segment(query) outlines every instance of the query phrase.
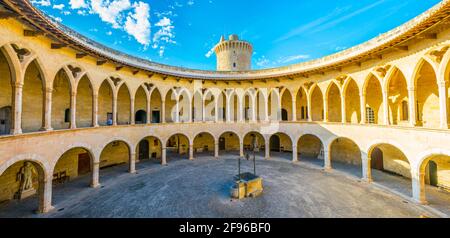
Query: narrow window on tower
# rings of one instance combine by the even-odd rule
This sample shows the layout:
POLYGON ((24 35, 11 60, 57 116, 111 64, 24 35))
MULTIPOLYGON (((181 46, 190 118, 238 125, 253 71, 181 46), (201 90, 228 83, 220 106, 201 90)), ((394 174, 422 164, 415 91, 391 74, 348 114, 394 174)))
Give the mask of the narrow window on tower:
POLYGON ((233 63, 233 67, 235 68, 236 67, 236 63, 233 63))

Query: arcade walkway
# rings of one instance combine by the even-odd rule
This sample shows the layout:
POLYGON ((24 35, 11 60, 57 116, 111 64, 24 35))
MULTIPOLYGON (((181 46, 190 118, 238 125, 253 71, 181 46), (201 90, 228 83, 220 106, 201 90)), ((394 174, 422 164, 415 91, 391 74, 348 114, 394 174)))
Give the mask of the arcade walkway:
MULTIPOLYGON (((53 196, 55 209, 47 214, 32 214, 31 209, 36 207, 37 198, 26 199, 19 204, 15 202, 0 205, 0 217, 417 217, 421 215, 436 216, 422 206, 407 202, 402 198, 370 184, 362 183, 350 176, 345 176, 339 172, 325 172, 320 169, 320 164, 306 160, 293 164, 288 160, 289 154, 280 154, 274 153, 271 160, 264 160, 258 155, 257 173, 263 176, 265 189, 264 194, 256 199, 247 199, 240 201, 232 201, 229 197, 229 189, 232 183, 231 177, 237 173, 237 161, 235 155, 222 155, 218 161, 207 155, 198 155, 194 161, 173 158, 167 166, 162 166, 155 161, 142 161, 136 165, 138 174, 127 174, 127 164, 100 170, 101 187, 94 189, 88 187, 90 176, 84 176, 65 184, 55 186, 53 196)), ((243 160, 243 171, 252 171, 252 162, 243 160)))

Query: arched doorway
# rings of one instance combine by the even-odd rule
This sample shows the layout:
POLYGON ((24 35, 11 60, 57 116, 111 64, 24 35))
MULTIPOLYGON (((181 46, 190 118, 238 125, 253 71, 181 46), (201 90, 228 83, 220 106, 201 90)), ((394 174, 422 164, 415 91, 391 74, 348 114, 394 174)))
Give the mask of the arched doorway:
POLYGON ((393 145, 385 143, 374 145, 368 152, 369 164, 373 181, 383 185, 396 191, 404 194, 411 197, 411 168, 408 160, 404 153, 400 149, 393 145))
POLYGON ((22 102, 22 128, 23 132, 30 132, 39 131, 43 126, 43 120, 42 122, 43 115, 44 101, 45 80, 43 76, 36 60, 34 60, 27 68, 25 72, 23 89, 22 102))
POLYGON ((158 89, 156 88, 155 87, 151 93, 150 105, 151 111, 151 123, 161 123, 163 116, 161 110, 162 112, 162 98, 160 93, 158 89))
MULTIPOLYGON (((53 179, 52 183, 54 187, 58 187, 67 183, 73 180, 81 180, 86 182, 86 186, 93 184, 93 177, 88 175, 92 175, 93 165, 93 158, 90 152, 84 148, 80 147, 76 147, 68 150, 60 157, 55 165, 53 172, 53 179)), ((55 190, 53 194, 55 203, 57 203, 59 199, 60 195, 63 195, 64 191, 55 190)))
POLYGON ((362 177, 362 165, 361 152, 359 146, 351 139, 341 137, 336 139, 331 143, 330 148, 330 160, 332 168, 360 178, 362 177))
POLYGON ((420 202, 427 202, 429 206, 436 208, 446 213, 450 213, 450 205, 448 201, 450 201, 450 191, 449 193, 450 185, 450 155, 442 154, 434 154, 429 156, 420 164, 420 171, 419 186, 423 186, 423 188, 417 188, 420 194, 419 197, 424 200, 420 202))
POLYGON ((256 139, 256 141, 258 146, 258 150, 256 151, 259 156, 264 156, 265 150, 265 139, 263 135, 261 133, 257 132, 250 132, 244 135, 243 141, 244 153, 249 153, 253 151, 253 143, 255 137, 256 139))
POLYGON ((291 160, 292 158, 292 142, 290 138, 287 134, 279 132, 272 135, 269 140, 270 142, 270 149, 271 157, 276 157, 291 160))
POLYGON ((8 61, 5 56, 0 49, 0 106, 0 135, 5 135, 11 133, 12 123, 12 79, 11 72, 8 61))
MULTIPOLYGON (((10 209, 15 214, 21 214, 17 216, 25 216, 36 212, 37 211, 42 212, 46 209, 41 201, 44 201, 45 173, 43 167, 39 164, 33 161, 27 160, 23 160, 15 163, 7 168, 0 176, 0 200, 1 201, 0 208, 3 212, 4 210, 6 215, 10 209), (20 203, 20 207, 16 205, 20 203), (25 174, 29 174, 29 177, 25 174), (29 180, 25 179, 29 178, 29 180)), ((0 212, 0 218, 2 215, 0 212)))
POLYGON ((324 111, 323 106, 323 96, 321 91, 319 87, 317 86, 313 86, 313 91, 311 95, 311 110, 312 116, 311 114, 312 120, 313 121, 323 121, 324 111))
POLYGON ((67 129, 70 127, 71 117, 69 112, 68 118, 66 114, 67 110, 70 112, 71 104, 71 86, 69 78, 65 71, 62 69, 58 71, 58 72, 54 79, 53 83, 52 100, 52 107, 51 111, 52 115, 52 120, 51 124, 53 129, 57 130, 60 129, 67 129))
POLYGON ((184 159, 188 159, 189 157, 189 139, 186 135, 180 134, 177 134, 173 135, 167 140, 166 145, 166 152, 167 162, 170 162, 170 160, 184 159))
POLYGON ((322 141, 317 136, 310 134, 305 134, 298 139, 297 145, 299 156, 299 160, 314 164, 319 166, 322 167, 324 166, 324 150, 322 141))
POLYGON ((76 123, 77 127, 89 127, 93 125, 92 109, 93 107, 93 91, 91 83, 87 76, 83 76, 78 83, 77 89, 76 102, 77 107, 76 110, 76 123))
POLYGON ((147 114, 145 110, 138 110, 137 112, 136 110, 135 117, 135 123, 138 124, 145 124, 147 120, 147 114))
POLYGON ((143 124, 147 123, 147 96, 146 91, 145 91, 143 86, 139 87, 135 94, 134 103, 134 108, 135 124, 143 124))
POLYGON ((308 111, 307 94, 306 90, 302 87, 301 86, 297 93, 296 98, 296 107, 297 117, 296 115, 297 120, 301 121, 305 121, 309 119, 308 111))
POLYGON ((156 137, 152 136, 149 136, 144 138, 140 141, 136 147, 137 161, 136 167, 138 170, 145 167, 149 165, 157 164, 161 164, 162 152, 162 144, 160 139, 156 137))
POLYGON ((234 155, 239 155, 240 147, 240 140, 237 134, 233 132, 224 132, 219 138, 219 153, 221 153, 229 155, 233 154, 234 155))
POLYGON ((147 140, 142 140, 139 142, 138 155, 138 160, 140 161, 151 158, 150 157, 150 148, 149 141, 147 140))
POLYGON ((327 93, 327 106, 328 118, 324 118, 326 119, 330 122, 341 122, 342 120, 342 115, 341 96, 339 87, 333 82, 329 87, 327 93))
POLYGON ((417 125, 430 128, 439 128, 440 124, 440 108, 435 105, 439 105, 439 92, 437 82, 437 78, 433 68, 426 60, 422 60, 422 65, 415 79, 416 99, 417 121, 417 125))
POLYGON ((270 137, 270 149, 271 151, 275 151, 280 152, 281 146, 280 141, 280 137, 278 135, 274 135, 270 137))
MULTIPOLYGON (((130 149, 128 144, 123 141, 117 140, 111 142, 105 146, 100 155, 100 170, 109 170, 108 172, 112 173, 111 171, 117 172, 118 171, 125 171, 129 168, 122 165, 126 164, 130 162, 130 149), (110 170, 107 168, 112 168, 110 170), (112 167, 115 167, 114 170, 112 167)), ((105 173, 100 173, 101 175, 105 173)))
POLYGON ((381 124, 383 116, 382 101, 382 92, 381 85, 379 81, 375 76, 371 74, 367 80, 368 80, 365 85, 364 91, 366 96, 365 99, 366 106, 365 104, 366 122, 368 124, 381 124))
POLYGON ((98 124, 102 126, 111 125, 113 124, 113 90, 112 86, 106 78, 102 83, 99 89, 98 96, 98 124))
POLYGON ((392 76, 389 80, 388 89, 388 98, 389 116, 390 124, 393 125, 404 124, 408 124, 409 117, 408 112, 409 108, 408 107, 408 101, 409 103, 408 95, 406 79, 401 71, 396 69, 392 76))
POLYGON ((129 89, 125 83, 123 83, 120 87, 118 92, 117 95, 117 124, 120 125, 125 125, 130 124, 130 118, 131 113, 130 109, 131 101, 129 89))
POLYGON ((200 133, 195 136, 193 144, 194 154, 195 157, 210 156, 214 156, 215 148, 215 140, 213 136, 209 133, 205 132, 201 133, 200 133))
POLYGON ((6 106, 1 108, 0 109, 0 135, 3 135, 10 134, 11 128, 12 119, 11 114, 11 110, 12 110, 11 106, 6 106))
POLYGON ((350 80, 347 85, 344 92, 345 98, 346 118, 346 122, 356 124, 360 122, 361 120, 361 115, 360 98, 360 94, 358 86, 355 81, 351 78, 347 79, 350 80))

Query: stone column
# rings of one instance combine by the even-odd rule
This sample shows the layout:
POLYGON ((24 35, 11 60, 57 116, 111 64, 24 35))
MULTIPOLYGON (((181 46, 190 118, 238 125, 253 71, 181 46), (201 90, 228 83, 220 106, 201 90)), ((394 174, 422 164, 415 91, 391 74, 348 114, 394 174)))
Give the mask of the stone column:
POLYGON ((93 162, 92 167, 92 175, 90 187, 95 188, 99 186, 99 174, 100 162, 93 162))
POLYGON ((238 118, 237 116, 238 122, 243 122, 245 118, 244 117, 245 114, 244 109, 245 111, 244 103, 246 102, 238 97, 238 102, 237 106, 238 112, 237 111, 238 115, 238 118))
POLYGON ((366 124, 366 96, 367 95, 364 94, 360 95, 360 106, 361 120, 360 124, 366 124))
POLYGON ((165 100, 162 100, 161 103, 161 116, 160 114, 161 118, 161 122, 164 123, 166 122, 165 113, 165 100))
POLYGON ((256 99, 256 95, 255 97, 252 101, 252 110, 251 108, 252 113, 252 117, 251 119, 253 123, 254 121, 254 124, 257 120, 257 110, 256 99))
POLYGON ((326 149, 324 149, 324 169, 326 170, 330 170, 332 169, 331 164, 331 159, 330 154, 328 148, 326 149))
POLYGON ((206 122, 206 117, 205 106, 205 102, 202 98, 202 122, 206 122))
POLYGON ((98 94, 94 94, 93 96, 92 105, 92 126, 95 127, 99 127, 98 120, 98 94))
POLYGON ((193 143, 191 144, 190 142, 189 147, 189 160, 193 160, 194 158, 194 147, 193 143))
POLYGON ((324 97, 323 102, 323 110, 324 112, 323 117, 323 122, 328 122, 328 98, 326 97, 324 97))
POLYGON ((347 122, 346 115, 346 108, 345 95, 341 95, 341 117, 342 123, 346 123, 347 122))
POLYGON ((42 213, 47 213, 53 209, 55 208, 52 205, 52 179, 51 177, 49 178, 44 178, 44 181, 41 182, 39 188, 39 212, 42 213))
POLYGON ((413 127, 417 125, 417 118, 416 111, 417 113, 416 105, 416 101, 415 97, 416 95, 416 91, 414 87, 408 87, 408 97, 409 115, 409 125, 413 127))
POLYGON ((264 106, 264 120, 262 120, 266 122, 269 121, 269 106, 268 97, 264 99, 266 99, 266 100, 263 106, 264 106))
POLYGON ((294 162, 298 162, 298 154, 297 145, 294 145, 293 143, 292 150, 292 161, 294 162))
POLYGON ((15 83, 14 87, 13 88, 12 113, 12 118, 13 124, 11 130, 11 134, 15 135, 23 133, 22 132, 21 122, 22 108, 23 84, 22 83, 15 83))
POLYGON ((440 128, 443 129, 448 129, 448 114, 447 116, 448 111, 447 107, 448 107, 447 103, 448 99, 446 84, 446 81, 440 81, 438 82, 439 94, 440 116, 440 128))
POLYGON ((76 92, 72 92, 71 94, 71 98, 70 105, 71 103, 70 114, 70 129, 76 129, 76 98, 77 94, 76 92))
POLYGON ((147 96, 146 112, 146 123, 149 124, 151 123, 151 96, 149 96, 151 95, 147 96))
POLYGON ((135 100, 136 99, 132 98, 130 100, 130 123, 131 125, 135 125, 135 100))
POLYGON ((118 94, 117 96, 115 92, 113 98, 113 113, 112 111, 113 117, 113 125, 116 126, 117 124, 117 118, 118 120, 117 113, 117 102, 118 94))
POLYGON ((270 159, 270 138, 265 138, 265 159, 270 159))
POLYGON ((362 168, 362 179, 367 182, 372 182, 372 176, 371 171, 370 160, 367 153, 366 153, 362 151, 361 150, 362 168))
POLYGON ((412 171, 412 192, 414 201, 415 201, 420 204, 427 204, 425 193, 425 176, 424 172, 414 171, 412 171))
POLYGON ((217 122, 219 121, 219 108, 218 101, 216 98, 215 103, 215 117, 214 121, 217 122))
POLYGON ((194 118, 195 118, 194 112, 192 104, 192 100, 191 103, 190 101, 188 106, 187 104, 188 114, 188 118, 187 122, 190 123, 194 122, 194 118))
POLYGON ((295 122, 297 121, 297 117, 296 106, 296 97, 292 96, 292 121, 295 122))
MULTIPOLYGON (((311 122, 312 122, 312 111, 311 107, 312 103, 311 101, 312 99, 310 95, 308 95, 307 100, 307 113, 308 121, 311 122)), ((325 113, 325 110, 324 111, 325 113)))
POLYGON ((166 146, 164 145, 162 145, 161 151, 162 165, 167 165, 166 156, 166 146))
POLYGON ((177 98, 175 108, 175 123, 179 123, 180 122, 180 118, 179 113, 180 115, 179 104, 179 98, 177 98))
POLYGON ((231 122, 231 112, 230 103, 231 99, 229 98, 227 98, 226 101, 226 121, 227 123, 231 122))
POLYGON ((214 144, 214 156, 217 160, 219 157, 219 144, 220 143, 216 142, 214 144))
POLYGON ((129 169, 129 173, 136 173, 135 165, 136 161, 136 155, 138 155, 134 152, 130 152, 129 157, 130 155, 129 169))
POLYGON ((389 104, 388 97, 388 92, 384 90, 383 90, 382 94, 383 98, 383 121, 384 125, 389 125, 389 107, 388 102, 389 104))
POLYGON ((51 131, 52 129, 51 123, 52 119, 52 93, 53 89, 51 88, 46 88, 45 93, 45 97, 44 116, 44 121, 43 130, 46 131, 51 131))
POLYGON ((238 143, 240 144, 239 147, 239 153, 240 157, 243 157, 244 155, 244 143, 242 142, 238 143))

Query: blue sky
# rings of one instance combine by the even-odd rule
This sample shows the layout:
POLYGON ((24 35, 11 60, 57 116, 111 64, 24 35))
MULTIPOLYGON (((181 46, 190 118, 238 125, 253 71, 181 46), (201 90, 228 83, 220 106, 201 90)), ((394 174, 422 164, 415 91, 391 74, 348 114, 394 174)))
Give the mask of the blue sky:
POLYGON ((56 20, 90 38, 115 49, 143 58, 160 63, 198 69, 215 70, 215 55, 208 53, 219 40, 221 35, 238 34, 241 38, 251 42, 255 46, 252 65, 253 69, 270 68, 307 61, 334 53, 364 42, 380 34, 390 30, 404 23, 435 5, 440 0, 323 0, 319 1, 307 0, 175 0, 30 0, 33 4, 56 20))

